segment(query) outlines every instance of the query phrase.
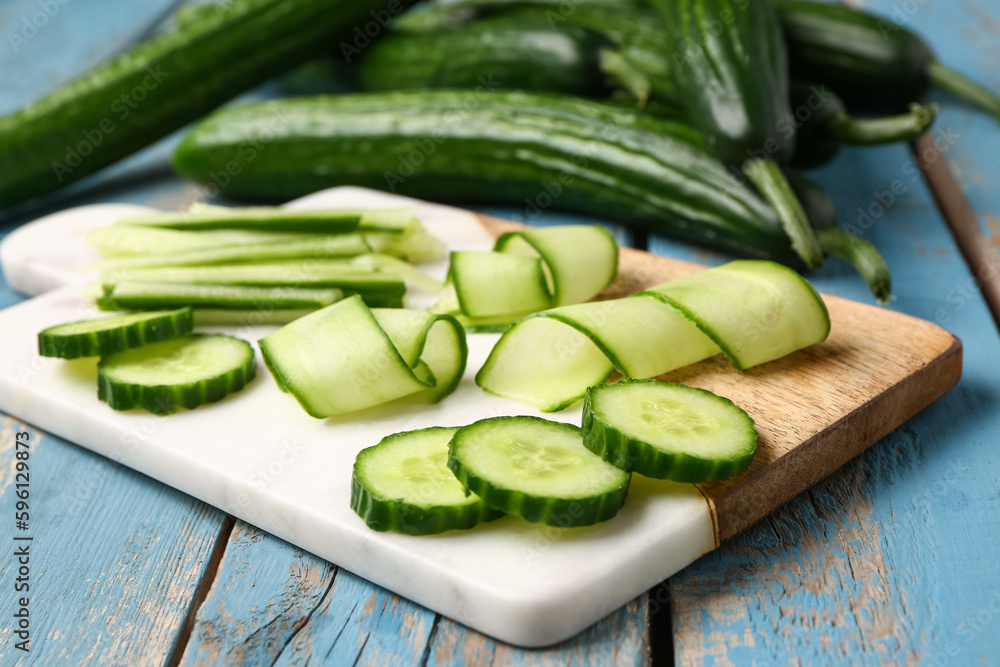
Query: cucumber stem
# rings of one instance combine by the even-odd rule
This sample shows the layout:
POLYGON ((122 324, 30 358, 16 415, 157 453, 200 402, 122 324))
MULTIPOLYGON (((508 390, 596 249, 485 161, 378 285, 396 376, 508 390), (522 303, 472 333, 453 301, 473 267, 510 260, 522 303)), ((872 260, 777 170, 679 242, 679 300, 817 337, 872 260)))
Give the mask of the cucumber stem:
POLYGON ((868 119, 857 118, 844 113, 839 114, 831 120, 826 129, 827 133, 840 144, 850 145, 869 146, 910 141, 924 134, 935 120, 938 109, 937 104, 923 105, 914 103, 910 105, 908 113, 885 117, 868 119))
POLYGON ((867 283, 872 293, 881 305, 887 303, 891 294, 891 276, 887 265, 877 249, 870 243, 841 229, 833 228, 819 230, 817 234, 823 250, 828 254, 842 259, 852 264, 867 283))
POLYGON ((932 61, 928 67, 927 73, 933 86, 949 92, 973 104, 1000 120, 1000 96, 984 86, 972 80, 953 69, 937 61, 932 61))
POLYGON ((781 169, 773 160, 755 158, 743 163, 743 171, 764 198, 776 212, 784 230, 790 239, 792 248, 805 263, 808 268, 814 269, 823 266, 823 252, 815 232, 809 222, 808 217, 781 169))

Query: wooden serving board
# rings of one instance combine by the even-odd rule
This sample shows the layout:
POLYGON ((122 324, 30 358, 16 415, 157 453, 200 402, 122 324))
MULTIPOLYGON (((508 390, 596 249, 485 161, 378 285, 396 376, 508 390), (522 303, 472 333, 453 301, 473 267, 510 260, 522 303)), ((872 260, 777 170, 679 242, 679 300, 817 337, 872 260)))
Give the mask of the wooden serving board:
MULTIPOLYGON (((116 412, 96 400, 93 363, 48 360, 36 356, 35 333, 46 326, 87 316, 78 289, 86 276, 69 270, 94 258, 81 243, 86 229, 111 222, 125 211, 112 206, 67 211, 20 228, 0 245, 0 262, 11 287, 40 297, 0 312, 5 345, 0 348, 0 408, 182 490, 456 620, 511 643, 534 646, 554 643, 579 631, 739 532, 835 469, 950 389, 961 374, 961 343, 932 323, 871 306, 825 296, 834 326, 827 342, 744 372, 735 371, 719 356, 663 376, 728 396, 752 415, 761 435, 751 470, 724 482, 690 486, 635 477, 627 504, 616 518, 594 527, 564 530, 534 525, 510 516, 472 530, 421 538, 370 531, 349 508, 350 468, 357 451, 393 432, 432 425, 461 425, 490 415, 539 413, 522 404, 487 395, 471 381, 497 336, 470 335, 469 372, 456 394, 430 408, 390 406, 335 420, 315 421, 278 390, 261 363, 258 379, 242 392, 214 405, 162 418, 136 412, 116 412)), ((356 188, 337 188, 289 204, 294 207, 415 205, 419 217, 453 249, 482 249, 513 223, 356 188)), ((619 280, 601 297, 621 296, 705 268, 623 248, 619 280)), ((274 327, 220 329, 256 341, 274 327)), ((579 423, 578 406, 548 418, 579 423)))

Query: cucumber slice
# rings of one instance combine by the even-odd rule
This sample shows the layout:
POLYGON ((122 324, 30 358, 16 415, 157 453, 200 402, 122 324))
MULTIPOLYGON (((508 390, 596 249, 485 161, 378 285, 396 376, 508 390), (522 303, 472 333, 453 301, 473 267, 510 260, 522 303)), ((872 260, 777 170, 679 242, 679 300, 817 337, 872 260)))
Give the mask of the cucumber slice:
POLYGON ((220 400, 246 386, 255 376, 255 358, 253 348, 244 340, 221 334, 194 334, 185 337, 152 344, 114 354, 104 358, 98 363, 98 397, 115 410, 142 409, 161 415, 172 413, 181 408, 193 408, 220 400))
POLYGON ((140 225, 179 230, 205 230, 228 229, 285 231, 328 233, 348 232, 357 229, 362 218, 368 211, 357 209, 318 209, 292 210, 275 207, 244 207, 234 208, 201 204, 195 204, 186 211, 173 211, 121 218, 116 222, 123 225, 140 225))
POLYGON ((433 427, 386 436, 376 445, 362 450, 358 455, 353 468, 351 506, 370 528, 380 531, 391 531, 413 535, 435 534, 454 529, 468 529, 479 523, 500 517, 504 513, 490 508, 476 494, 468 494, 447 465, 450 439, 459 428, 433 427))
POLYGON ((292 394, 309 415, 320 418, 351 412, 406 397, 410 400, 436 402, 455 390, 464 372, 467 354, 464 330, 453 317, 399 309, 369 309, 357 295, 298 319, 259 341, 265 361, 281 388, 292 394))
POLYGON ((831 323, 824 303, 809 283, 788 268, 768 261, 739 260, 652 288, 628 298, 562 307, 528 316, 509 328, 494 347, 475 381, 485 391, 531 404, 544 411, 560 410, 582 398, 588 386, 602 382, 613 369, 632 379, 654 377, 724 351, 735 367, 742 370, 777 358, 826 339, 831 323))
POLYGON ((242 326, 283 325, 313 312, 320 307, 306 309, 280 309, 276 308, 234 309, 199 308, 192 309, 195 326, 242 326))
POLYGON ((105 356, 125 350, 186 335, 193 329, 192 311, 189 307, 176 310, 134 313, 107 318, 85 320, 49 327, 38 334, 39 355, 70 359, 94 356, 105 356))
POLYGON ((758 435, 752 418, 730 400, 706 390, 655 380, 627 380, 612 384, 601 384, 587 389, 583 412, 584 445, 610 463, 622 469, 656 478, 695 483, 713 479, 724 479, 748 469, 756 448, 758 435))
POLYGON ((105 310, 151 309, 184 306, 215 309, 256 310, 318 309, 344 299, 344 291, 333 288, 256 287, 138 282, 122 282, 103 286, 103 295, 97 299, 98 308, 105 310))
POLYGON ((205 266, 224 264, 244 264, 254 262, 297 259, 304 260, 319 260, 333 258, 353 257, 371 252, 371 248, 361 234, 313 235, 304 233, 305 238, 190 249, 186 251, 116 258, 102 261, 97 268, 104 272, 117 269, 168 267, 205 266))
POLYGON ((581 429, 573 425, 524 416, 485 419, 460 429, 451 441, 448 465, 467 490, 480 496, 488 506, 536 522, 562 527, 589 525, 612 518, 625 502, 630 479, 628 473, 604 461, 584 447, 581 429))
POLYGON ((287 232, 267 232, 240 230, 184 231, 136 225, 115 225, 92 229, 86 236, 86 243, 97 249, 103 258, 118 258, 147 255, 169 254, 227 246, 300 240, 304 238, 322 238, 326 236, 287 232))
POLYGON ((512 321, 524 315, 551 307, 551 299, 542 262, 535 258, 492 252, 461 251, 451 253, 450 270, 450 280, 454 288, 461 314, 471 318, 506 316, 512 321))

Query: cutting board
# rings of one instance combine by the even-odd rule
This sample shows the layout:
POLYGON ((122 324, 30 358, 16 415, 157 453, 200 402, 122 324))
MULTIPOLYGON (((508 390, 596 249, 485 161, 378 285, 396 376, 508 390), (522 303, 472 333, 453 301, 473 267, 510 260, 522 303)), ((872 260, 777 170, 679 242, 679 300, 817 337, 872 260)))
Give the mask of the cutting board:
MULTIPOLYGON (((50 325, 86 317, 95 311, 80 299, 80 286, 92 276, 75 269, 97 258, 82 242, 86 231, 145 208, 122 205, 101 205, 67 210, 21 227, 0 244, 0 265, 11 288, 36 297, 0 312, 0 410, 147 474, 432 609, 504 641, 529 647, 550 644, 570 637, 733 536, 830 473, 948 391, 961 377, 961 341, 935 324, 880 308, 825 295, 833 327, 828 341, 741 373, 719 356, 662 376, 730 397, 753 417, 761 437, 750 471, 727 480, 692 486, 634 476, 627 503, 616 518, 593 527, 564 529, 534 525, 514 517, 438 536, 416 537, 370 531, 349 507, 351 468, 357 452, 391 433, 434 425, 461 425, 496 415, 543 415, 525 405, 486 394, 472 380, 497 338, 497 334, 470 334, 469 371, 455 394, 436 406, 385 406, 330 420, 310 419, 291 397, 281 393, 258 358, 258 378, 245 390, 218 403, 162 418, 136 411, 117 413, 96 399, 94 360, 62 361, 37 356, 36 332, 50 325)), ((413 205, 425 225, 452 249, 489 249, 494 237, 514 224, 462 210, 356 188, 334 188, 288 204, 292 208, 413 205)), ((619 278, 601 298, 623 295, 706 268, 623 248, 619 278)), ((256 341, 275 327, 208 327, 256 341)), ((546 417, 579 424, 580 405, 546 417)), ((427 268, 442 278, 447 267, 440 262, 427 268)), ((426 303, 418 294, 411 305, 426 303)))

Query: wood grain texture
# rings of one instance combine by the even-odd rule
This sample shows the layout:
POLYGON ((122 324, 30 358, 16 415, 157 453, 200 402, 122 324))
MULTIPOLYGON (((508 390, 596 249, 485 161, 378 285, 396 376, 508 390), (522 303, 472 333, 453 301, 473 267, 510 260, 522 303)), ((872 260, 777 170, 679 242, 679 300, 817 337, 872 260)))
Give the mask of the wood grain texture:
POLYGON ((245 523, 237 522, 212 588, 199 611, 180 665, 254 664, 289 665, 315 664, 400 665, 518 665, 571 664, 648 665, 647 598, 643 595, 566 643, 543 650, 521 649, 502 644, 436 614, 245 523))
MULTIPOLYGON (((5 416, 0 416, 0 505, 10 511, 0 530, 8 545, 12 544, 15 492, 13 471, 15 432, 30 432, 30 529, 17 534, 31 536, 29 608, 32 620, 32 640, 28 654, 15 650, 10 623, 4 623, 0 636, 0 664, 47 665, 63 664, 166 665, 173 651, 178 631, 192 606, 195 590, 217 539, 223 516, 221 512, 119 465, 5 416)), ((0 576, 11 588, 0 599, 0 615, 12 619, 17 598, 12 589, 19 562, 8 554, 0 560, 0 576)))

